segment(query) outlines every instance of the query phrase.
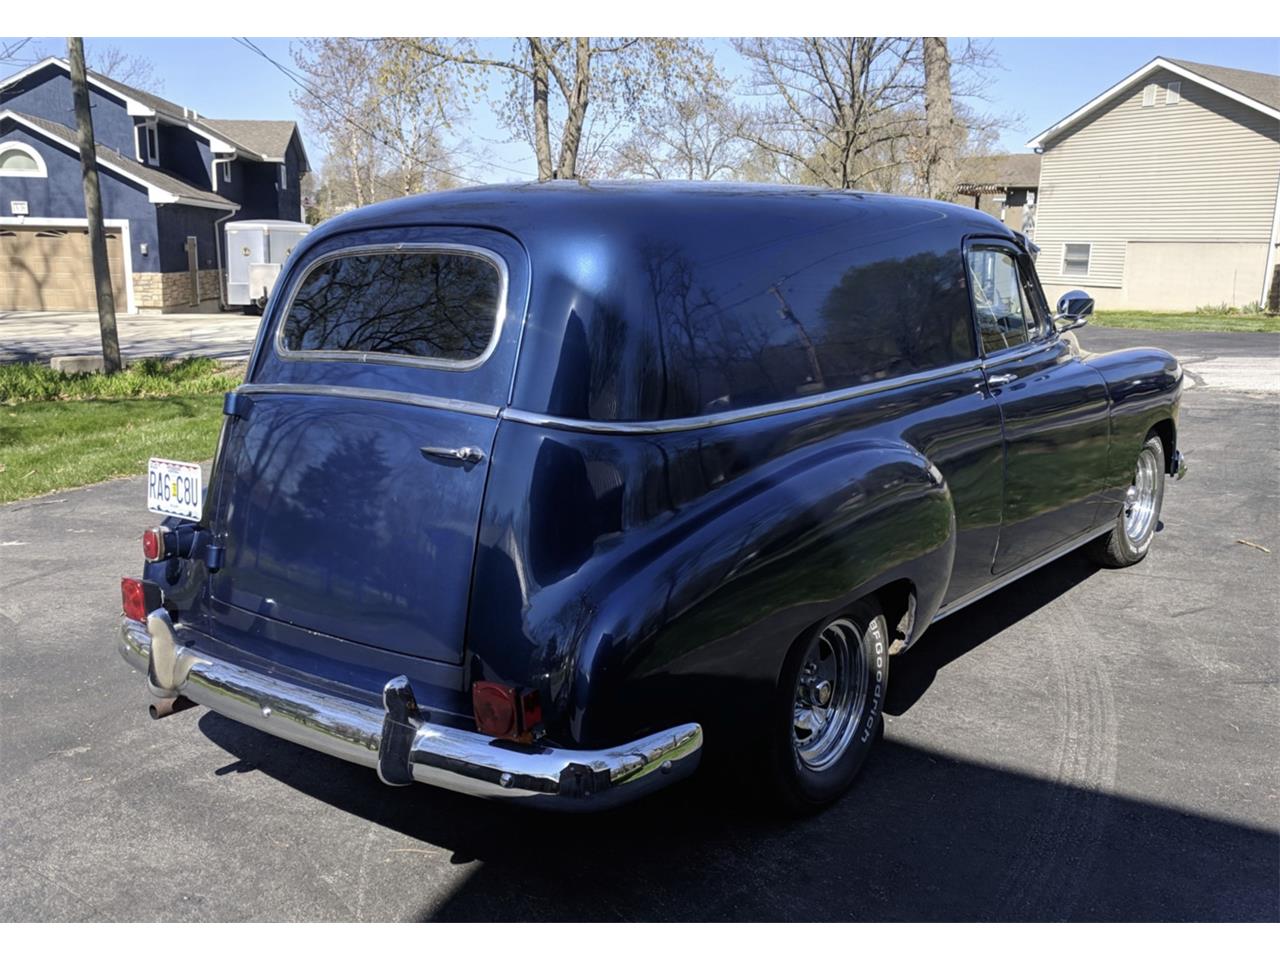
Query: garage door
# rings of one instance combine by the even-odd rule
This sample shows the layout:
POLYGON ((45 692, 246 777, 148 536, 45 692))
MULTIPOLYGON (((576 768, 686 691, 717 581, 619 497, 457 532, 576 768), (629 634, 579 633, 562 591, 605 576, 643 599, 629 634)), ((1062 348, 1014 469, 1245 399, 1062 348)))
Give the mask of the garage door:
MULTIPOLYGON (((36 228, 0 226, 0 310, 96 310, 96 300, 87 228, 36 228)), ((107 230, 108 256, 117 310, 123 313, 126 308, 123 246, 119 230, 107 230)))

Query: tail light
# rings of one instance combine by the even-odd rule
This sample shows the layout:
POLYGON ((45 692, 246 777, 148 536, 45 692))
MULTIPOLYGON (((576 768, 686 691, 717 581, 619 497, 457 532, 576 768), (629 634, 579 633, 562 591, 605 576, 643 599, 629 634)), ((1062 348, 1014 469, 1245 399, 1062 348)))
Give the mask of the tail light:
POLYGON ((521 692, 510 686, 487 681, 478 681, 473 686, 473 706, 477 729, 488 736, 505 739, 525 739, 542 721, 542 713, 537 691, 529 690, 521 692))
POLYGON ((145 586, 142 580, 126 577, 121 580, 123 614, 130 619, 141 621, 145 621, 148 613, 147 607, 145 586))
POLYGON ((149 561, 158 561, 166 558, 169 554, 166 536, 166 531, 157 527, 145 530, 142 538, 144 558, 149 561))

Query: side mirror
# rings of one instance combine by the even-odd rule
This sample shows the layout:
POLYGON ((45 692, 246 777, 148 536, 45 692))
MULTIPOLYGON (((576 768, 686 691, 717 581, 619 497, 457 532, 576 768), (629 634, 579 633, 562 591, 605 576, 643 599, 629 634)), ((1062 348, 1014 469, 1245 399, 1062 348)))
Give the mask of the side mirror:
POLYGON ((1094 309, 1094 300, 1083 290, 1074 290, 1066 293, 1058 300, 1053 322, 1058 332, 1064 332, 1084 326, 1087 322, 1094 309))

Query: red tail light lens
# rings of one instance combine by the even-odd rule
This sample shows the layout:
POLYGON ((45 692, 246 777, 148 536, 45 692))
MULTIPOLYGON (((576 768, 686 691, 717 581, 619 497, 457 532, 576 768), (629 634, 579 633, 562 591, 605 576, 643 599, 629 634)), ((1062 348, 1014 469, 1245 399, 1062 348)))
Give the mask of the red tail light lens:
POLYGON ((477 728, 481 733, 498 738, 512 738, 518 736, 519 732, 517 702, 516 694, 513 688, 488 681, 478 681, 473 686, 473 706, 477 728))
POLYGON ((513 739, 525 739, 542 720, 540 701, 536 690, 518 691, 512 687, 487 681, 478 681, 473 686, 473 706, 477 727, 480 732, 496 738, 513 739))
POLYGON ((151 528, 144 531, 142 539, 144 556, 147 561, 157 561, 163 559, 166 555, 164 530, 157 528, 151 528))
POLYGON ((121 579, 122 599, 123 614, 130 619, 145 621, 147 616, 145 590, 143 582, 139 579, 126 577, 121 579))

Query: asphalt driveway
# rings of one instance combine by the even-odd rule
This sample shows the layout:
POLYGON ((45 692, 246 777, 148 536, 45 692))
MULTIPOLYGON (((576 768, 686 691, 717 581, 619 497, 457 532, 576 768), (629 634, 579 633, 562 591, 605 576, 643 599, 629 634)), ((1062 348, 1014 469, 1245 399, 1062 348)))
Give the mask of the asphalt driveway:
MULTIPOLYGON (((1280 398, 1263 375, 1256 389, 1192 387, 1184 400, 1181 445, 1193 468, 1166 496, 1163 528, 1147 561, 1126 571, 1097 571, 1076 553, 947 619, 892 665, 886 737, 851 793, 828 811, 800 823, 771 819, 713 783, 694 781, 629 809, 586 817, 539 815, 417 786, 393 791, 372 774, 195 709, 158 722, 147 719, 144 683, 114 652, 119 575, 139 569, 139 534, 149 521, 140 480, 117 481, 0 508, 0 919, 301 919, 810 919, 1280 919, 1280 398)), ((1176 345, 1183 355, 1243 358, 1246 371, 1267 369, 1280 338, 1176 345)), ((1087 331, 1116 339, 1093 349, 1157 339, 1126 331, 1087 331)))

